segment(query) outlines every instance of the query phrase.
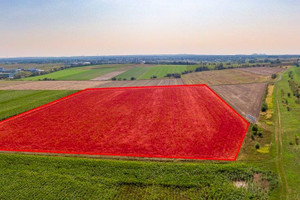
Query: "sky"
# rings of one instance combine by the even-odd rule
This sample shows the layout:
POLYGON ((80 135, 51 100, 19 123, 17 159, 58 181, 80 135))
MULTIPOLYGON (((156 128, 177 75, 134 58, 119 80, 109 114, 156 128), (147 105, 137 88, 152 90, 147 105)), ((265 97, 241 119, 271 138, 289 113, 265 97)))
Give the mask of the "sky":
POLYGON ((250 54, 255 53, 278 54, 300 54, 300 0, 294 0, 166 0, 0 0, 0 57, 58 56, 86 56, 109 55, 156 54, 250 54))

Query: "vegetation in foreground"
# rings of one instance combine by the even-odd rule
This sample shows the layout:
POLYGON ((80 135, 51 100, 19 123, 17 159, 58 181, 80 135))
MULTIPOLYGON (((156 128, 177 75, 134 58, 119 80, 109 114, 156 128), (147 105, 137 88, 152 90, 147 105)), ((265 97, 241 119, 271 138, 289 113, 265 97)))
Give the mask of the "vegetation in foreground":
POLYGON ((238 163, 214 164, 210 163, 170 163, 158 162, 105 160, 78 158, 37 156, 9 154, 0 154, 0 186, 1 188, 0 199, 200 199, 266 199, 276 185, 276 178, 271 172, 262 170, 252 166, 238 163))

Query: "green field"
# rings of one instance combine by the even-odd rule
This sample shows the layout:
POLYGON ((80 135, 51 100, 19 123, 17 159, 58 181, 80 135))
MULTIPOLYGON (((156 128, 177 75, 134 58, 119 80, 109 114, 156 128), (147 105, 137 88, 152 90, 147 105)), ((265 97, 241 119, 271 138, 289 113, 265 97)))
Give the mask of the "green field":
POLYGON ((292 199, 300 199, 300 146, 299 141, 297 146, 296 137, 300 138, 300 104, 295 103, 296 97, 292 95, 292 91, 289 85, 288 80, 293 80, 300 86, 300 68, 293 67, 286 72, 282 75, 282 80, 275 84, 274 101, 274 105, 279 105, 277 110, 275 106, 276 121, 275 121, 278 132, 282 137, 277 140, 283 144, 278 146, 278 157, 279 171, 281 178, 281 194, 283 198, 292 199), (293 79, 292 79, 287 75, 291 70, 293 73, 293 79), (288 93, 291 93, 290 97, 289 98, 288 93), (288 111, 288 107, 290 108, 288 111))
POLYGON ((200 199, 265 199, 269 196, 262 188, 261 183, 253 180, 254 174, 260 174, 263 179, 269 182, 269 190, 271 190, 277 185, 273 174, 267 171, 260 170, 255 167, 239 163, 217 164, 185 163, 167 163, 155 162, 104 160, 81 158, 55 157, 8 154, 0 154, 0 186, 1 188, 0 199, 200 199), (241 180, 248 182, 248 189, 235 187, 232 182, 241 180))
POLYGON ((2 120, 9 117, 26 111, 42 105, 70 94, 74 93, 76 91, 1 91, 0 89, 0 120, 2 120))
POLYGON ((97 66, 92 66, 76 67, 58 71, 43 75, 38 76, 28 77, 21 80, 42 80, 46 78, 48 79, 63 80, 90 80, 92 79, 108 73, 111 72, 119 70, 124 66, 120 65, 114 65, 112 66, 101 65, 97 66))
MULTIPOLYGON (((208 162, 204 161, 195 163, 187 162, 126 161, 63 157, 13 154, 2 153, 0 156, 0 186, 1 190, 0 195, 0 199, 200 199, 267 199, 277 187, 277 179, 275 174, 268 169, 255 164, 240 162, 208 162), (240 189, 233 184, 237 182, 247 183, 247 189, 242 187, 240 189), (259 175, 259 179, 253 178, 259 175)), ((0 115, 1 119, 6 118, 74 92, 75 91, 0 91, 0 115)))
POLYGON ((130 80, 132 76, 138 80, 143 79, 151 79, 152 76, 156 76, 158 80, 159 79, 166 78, 165 76, 168 74, 177 73, 181 74, 181 72, 183 72, 187 70, 187 66, 185 65, 156 65, 152 66, 142 66, 131 69, 117 76, 116 77, 117 81, 120 77, 122 81, 123 79, 130 80))

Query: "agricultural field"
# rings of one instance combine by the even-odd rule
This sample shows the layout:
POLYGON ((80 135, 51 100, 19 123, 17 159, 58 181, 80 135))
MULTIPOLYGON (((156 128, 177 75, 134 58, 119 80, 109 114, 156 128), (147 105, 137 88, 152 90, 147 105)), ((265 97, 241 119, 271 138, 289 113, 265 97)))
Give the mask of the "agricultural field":
POLYGON ((185 65, 149 65, 151 66, 144 65, 146 66, 142 66, 131 69, 117 76, 116 77, 117 80, 125 80, 123 79, 130 80, 132 76, 133 77, 136 79, 140 80, 141 79, 151 79, 152 76, 156 76, 157 79, 167 78, 165 76, 168 74, 179 73, 180 75, 182 71, 183 72, 187 70, 187 66, 185 65))
POLYGON ((158 79, 156 80, 154 79, 150 80, 144 80, 126 81, 116 81, 106 82, 103 84, 99 86, 104 87, 123 87, 140 86, 150 86, 167 85, 182 85, 184 84, 182 80, 180 79, 158 79))
POLYGON ((65 96, 73 93, 77 91, 36 91, 30 90, 32 91, 4 91, 0 90, 0 120, 6 119, 7 118, 21 113, 34 108, 50 102, 65 96))
POLYGON ((269 76, 256 74, 251 72, 247 72, 242 70, 236 69, 226 69, 224 70, 218 70, 199 72, 192 73, 183 75, 181 78, 182 78, 185 84, 200 84, 215 85, 234 84, 251 83, 266 82, 270 80, 272 78, 269 76))
POLYGON ((279 67, 253 67, 249 68, 241 68, 237 69, 240 70, 253 73, 261 75, 269 75, 276 74, 284 70, 285 70, 285 68, 279 67))
POLYGON ((206 86, 194 86, 147 87, 120 89, 93 89, 82 91, 58 102, 44 106, 10 119, 0 122, 0 150, 5 151, 15 151, 84 154, 150 157, 229 160, 235 160, 249 124, 232 109, 227 105, 206 86))
POLYGON ((0 154, 0 173, 1 177, 0 186, 1 188, 0 199, 105 199, 197 199, 201 198, 208 199, 267 199, 273 192, 277 185, 277 180, 275 174, 270 171, 262 169, 252 165, 239 163, 192 163, 129 161, 108 160, 81 158, 22 155, 11 154, 0 154))
POLYGON ((131 67, 131 65, 93 65, 91 66, 75 67, 62 70, 43 75, 35 76, 25 78, 21 80, 34 80, 32 81, 48 79, 61 80, 91 80, 101 76, 112 72, 121 70, 127 67, 131 67))
POLYGON ((0 90, 81 90, 89 88, 95 88, 100 87, 104 84, 109 84, 109 81, 0 81, 0 90))
POLYGON ((255 123, 259 116, 260 112, 261 104, 263 97, 264 96, 267 84, 265 83, 253 83, 249 84, 244 84, 226 85, 212 86, 211 88, 219 95, 236 110, 245 118, 250 121, 250 122, 255 123), (257 119, 255 120, 252 119, 257 119))

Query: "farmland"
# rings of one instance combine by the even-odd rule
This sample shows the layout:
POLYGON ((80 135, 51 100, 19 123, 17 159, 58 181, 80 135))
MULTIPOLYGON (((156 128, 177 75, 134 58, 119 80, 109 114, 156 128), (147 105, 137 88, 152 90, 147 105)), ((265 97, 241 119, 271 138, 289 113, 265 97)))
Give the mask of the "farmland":
POLYGON ((58 71, 43 75, 25 78, 22 80, 41 80, 45 79, 64 80, 90 80, 114 71, 117 71, 123 68, 129 66, 127 65, 95 65, 97 66, 92 66, 76 67, 58 71))
POLYGON ((0 126, 0 149, 12 151, 52 152, 109 155, 117 155, 151 157, 160 157, 235 160, 249 123, 247 123, 205 86, 173 87, 150 87, 119 89, 100 89, 86 90, 64 100, 2 122, 0 126), (43 124, 42 128, 36 129, 42 120, 43 124))
POLYGON ((0 186, 2 190, 0 194, 0 199, 100 199, 197 199, 200 197, 207 199, 219 198, 220 199, 266 199, 272 192, 276 186, 276 176, 272 172, 249 165, 238 163, 211 164, 191 163, 177 163, 155 162, 106 160, 81 158, 54 157, 8 154, 0 154, 0 173, 1 177, 0 186), (235 187, 234 183, 239 181, 244 182, 248 184, 248 189, 235 187), (259 179, 255 178, 258 174, 261 178, 259 179))
POLYGON ((0 89, 0 120, 2 120, 11 116, 13 116, 42 105, 49 102, 53 101, 57 99, 73 93, 74 91, 1 91, 0 89))
POLYGON ((164 77, 168 74, 177 73, 182 74, 180 73, 187 70, 187 66, 185 65, 155 65, 151 66, 142 66, 131 69, 117 76, 116 77, 117 80, 121 79, 122 81, 123 79, 130 80, 132 76, 139 80, 140 79, 151 79, 152 76, 156 76, 158 78, 156 79, 166 78, 164 77))
POLYGON ((235 109, 242 115, 251 122, 252 122, 253 119, 248 117, 250 115, 256 119, 258 119, 260 111, 261 103, 263 97, 265 93, 266 87, 266 83, 253 83, 251 84, 246 84, 226 85, 212 86, 212 89, 217 93, 235 109))
POLYGON ((198 72, 187 74, 182 76, 182 78, 185 84, 202 84, 215 85, 232 84, 253 83, 262 82, 266 82, 270 80, 270 76, 267 76, 255 74, 250 72, 246 72, 242 70, 236 69, 227 69, 223 70, 218 70, 210 71, 198 72))
MULTIPOLYGON (((91 199, 96 199, 100 196, 104 199, 149 199, 153 198, 162 199, 196 199, 200 196, 204 198, 216 198, 216 190, 219 198, 230 199, 265 199, 272 198, 277 199, 277 195, 281 193, 277 185, 276 169, 272 155, 275 148, 272 144, 272 131, 269 126, 263 129, 263 138, 251 139, 251 129, 249 129, 236 163, 211 162, 205 161, 194 163, 181 160, 166 160, 171 162, 150 162, 140 158, 125 158, 139 161, 117 161, 121 157, 108 156, 106 160, 81 158, 72 158, 79 155, 70 154, 73 157, 61 157, 30 155, 20 155, 7 152, 0 154, 0 163, 1 179, 0 186, 5 191, 0 194, 1 200, 9 197, 39 199, 49 197, 80 199, 86 198, 91 199), (270 144, 270 152, 261 153, 270 144), (258 142, 263 149, 256 150, 255 146, 258 142), (246 186, 238 188, 235 184, 246 184, 246 186)), ((184 84, 181 79, 158 79, 156 80, 114 81, 0 81, 0 101, 11 96, 7 101, 0 102, 0 110, 3 116, 12 116, 59 98, 75 92, 66 90, 79 90, 87 88, 108 87, 123 87, 149 85, 167 85, 184 84), (43 100, 48 92, 53 94, 50 101, 43 100), (48 91, 32 91, 32 89, 39 90, 50 90, 48 91)), ((267 75, 264 69, 261 73, 257 68, 250 72, 237 69, 247 74, 240 80, 230 76, 229 70, 209 71, 218 73, 222 72, 213 83, 212 89, 221 96, 234 108, 245 117, 249 113, 255 115, 259 107, 259 102, 266 83, 251 83, 257 81, 270 80, 270 71, 267 75), (245 82, 245 78, 250 84, 225 85, 229 83, 238 83, 245 82), (249 82, 249 76, 253 79, 249 82)), ((294 179, 294 184, 289 184, 290 190, 294 191, 298 182, 294 179)), ((107 77, 111 77, 110 73, 120 73, 121 69, 105 74, 107 77)), ((49 124, 48 120, 35 126, 49 124)), ((120 107, 116 107, 114 113, 119 113, 120 107)), ((151 104, 151 98, 147 98, 147 104, 151 104)), ((135 66, 127 66, 130 71, 135 66)), ((135 104, 144 105, 135 100, 135 104)), ((93 69, 92 65, 85 69, 93 69)), ((209 81, 214 81, 213 75, 209 81)), ((295 168, 292 166, 284 166, 288 168, 295 168)), ((170 104, 175 101, 172 97, 170 104)), ((193 107, 190 103, 186 107, 193 107)), ((130 138, 136 142, 138 139, 130 138)), ((151 113, 150 111, 144 110, 144 112, 151 113)), ((284 74, 283 79, 288 76, 284 74)), ((124 144, 123 140, 118 140, 124 144)))

